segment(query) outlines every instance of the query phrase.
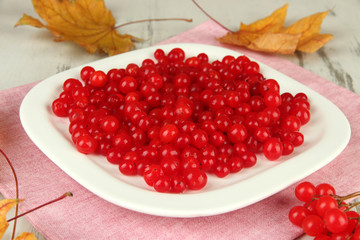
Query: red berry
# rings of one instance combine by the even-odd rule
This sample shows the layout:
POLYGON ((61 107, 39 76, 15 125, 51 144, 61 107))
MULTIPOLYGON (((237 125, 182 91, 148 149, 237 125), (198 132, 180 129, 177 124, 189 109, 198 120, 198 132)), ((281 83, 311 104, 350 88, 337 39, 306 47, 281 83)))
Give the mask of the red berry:
POLYGON ((91 76, 93 72, 95 72, 94 68, 90 66, 86 66, 82 68, 80 74, 80 78, 85 82, 87 82, 90 77, 91 76))
POLYGON ((266 158, 271 161, 276 160, 282 155, 283 149, 283 144, 276 138, 270 138, 264 142, 263 148, 263 152, 266 158))
POLYGON ((90 82, 92 86, 97 87, 104 87, 108 81, 107 76, 104 72, 99 70, 92 73, 90 77, 90 82))
POLYGON ((336 192, 333 186, 327 183, 323 183, 316 186, 316 192, 315 194, 320 196, 327 195, 335 195, 336 193, 336 192))
POLYGON ((232 127, 231 125, 227 131, 227 136, 230 142, 235 143, 243 142, 246 138, 248 134, 245 126, 241 124, 233 124, 232 127))
POLYGON ((281 98, 279 93, 275 91, 267 91, 264 96, 264 104, 268 107, 278 107, 281 103, 281 98))
POLYGON ((117 148, 111 148, 107 153, 106 157, 109 162, 113 164, 118 164, 120 163, 122 159, 123 151, 121 149, 117 148))
POLYGON ((184 176, 188 187, 192 190, 199 190, 205 187, 205 186, 207 182, 207 175, 202 170, 198 169, 188 169, 190 170, 186 171, 184 176))
POLYGON ((70 102, 65 99, 59 98, 55 100, 54 100, 52 104, 52 110, 56 116, 61 117, 67 117, 69 114, 70 106, 70 102))
POLYGON ((165 175, 166 175, 170 177, 176 176, 180 173, 181 167, 179 158, 175 157, 170 157, 166 158, 163 158, 161 161, 161 167, 165 175))
POLYGON ((234 173, 238 172, 244 168, 244 163, 242 159, 243 158, 237 157, 231 157, 229 161, 229 167, 230 173, 234 173))
POLYGON ((325 225, 328 230, 333 233, 340 233, 344 231, 347 228, 348 224, 348 220, 347 216, 344 212, 339 209, 335 208, 331 209, 329 209, 329 210, 325 212, 323 219, 324 219, 325 225))
POLYGON ((315 187, 312 183, 308 182, 303 182, 299 184, 298 184, 295 189, 295 195, 297 198, 298 199, 303 202, 308 202, 312 200, 315 194, 315 187))
POLYGON ((321 235, 317 235, 314 239, 315 240, 331 240, 331 237, 324 234, 319 234, 321 235))
POLYGON ((226 177, 230 172, 230 168, 229 168, 228 164, 222 163, 217 163, 214 168, 214 172, 217 177, 222 178, 226 177))
POLYGON ((103 131, 107 133, 113 133, 117 132, 117 131, 119 127, 119 123, 118 119, 114 116, 110 115, 108 116, 106 116, 101 119, 100 125, 103 131))
POLYGON ((135 91, 137 88, 137 82, 135 78, 131 76, 126 76, 122 78, 119 83, 119 88, 121 92, 125 94, 135 91))
POLYGON ((307 209, 302 206, 296 206, 292 208, 291 209, 289 213, 289 219, 293 224, 298 226, 301 227, 302 225, 302 223, 306 216, 310 215, 310 213, 307 209))
POLYGON ((316 209, 316 211, 319 216, 323 217, 328 210, 335 208, 337 208, 337 202, 333 197, 326 195, 321 197, 317 200, 316 209))
POLYGON ((171 179, 171 192, 175 193, 179 193, 183 192, 186 188, 186 184, 185 184, 183 176, 176 176, 171 179))
POLYGON ((148 185, 152 187, 154 184, 159 178, 159 177, 164 175, 164 173, 160 165, 157 165, 153 164, 155 165, 150 165, 144 172, 144 176, 143 176, 145 181, 148 185))
POLYGON ((76 147, 79 152, 86 154, 94 153, 97 147, 97 142, 94 138, 89 135, 83 135, 79 137, 78 138, 76 142, 76 147))
POLYGON ((170 191, 171 185, 170 179, 166 176, 161 176, 154 182, 153 186, 154 188, 157 192, 162 192, 162 193, 170 191))
POLYGON ((243 160, 244 166, 244 168, 249 168, 253 166, 257 163, 257 158, 255 154, 253 152, 249 151, 246 151, 242 153, 238 156, 243 160))
POLYGON ((198 148, 200 148, 204 146, 208 143, 208 136, 206 132, 203 130, 200 129, 193 131, 191 135, 191 141, 192 145, 198 148))
POLYGON ((159 134, 160 140, 165 143, 169 143, 174 142, 177 138, 179 133, 179 129, 173 124, 166 124, 160 129, 159 134))
POLYGON ((319 216, 315 215, 310 215, 305 217, 302 223, 302 228, 303 228, 305 233, 310 236, 316 236, 321 234, 324 230, 324 223, 322 219, 319 216))
POLYGON ((81 82, 79 80, 72 78, 70 78, 66 80, 63 84, 63 90, 66 92, 72 92, 73 89, 77 87, 81 87, 83 86, 81 82))
POLYGON ((289 115, 284 118, 282 122, 282 128, 290 131, 295 132, 299 130, 301 126, 301 122, 299 118, 295 116, 291 115, 289 115))

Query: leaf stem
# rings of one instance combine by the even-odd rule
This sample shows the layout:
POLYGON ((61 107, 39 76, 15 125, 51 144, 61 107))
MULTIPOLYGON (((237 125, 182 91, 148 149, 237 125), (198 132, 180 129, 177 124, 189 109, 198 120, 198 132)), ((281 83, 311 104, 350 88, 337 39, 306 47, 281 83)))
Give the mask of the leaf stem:
POLYGON ((192 0, 193 3, 208 17, 220 26, 229 32, 233 32, 233 31, 226 27, 222 24, 216 20, 203 9, 195 0, 192 0))
POLYGON ((115 26, 114 29, 117 29, 123 27, 127 25, 139 23, 155 21, 181 21, 192 22, 192 19, 180 18, 157 18, 153 19, 144 19, 140 20, 132 21, 122 24, 115 26))
MULTIPOLYGON (((0 148, 0 153, 3 155, 11 169, 15 182, 16 188, 16 199, 19 199, 19 189, 17 176, 14 168, 10 160, 3 150, 1 149, 0 148)), ((15 235, 17 222, 16 219, 18 216, 18 204, 16 204, 15 209, 15 220, 13 226, 12 238, 10 239, 14 239, 15 235)))
POLYGON ((46 206, 50 204, 54 203, 63 199, 67 197, 71 197, 74 195, 70 192, 67 192, 65 193, 59 197, 43 204, 36 207, 15 217, 8 220, 6 221, 9 222, 10 222, 17 219, 18 218, 19 218, 36 210, 46 206))

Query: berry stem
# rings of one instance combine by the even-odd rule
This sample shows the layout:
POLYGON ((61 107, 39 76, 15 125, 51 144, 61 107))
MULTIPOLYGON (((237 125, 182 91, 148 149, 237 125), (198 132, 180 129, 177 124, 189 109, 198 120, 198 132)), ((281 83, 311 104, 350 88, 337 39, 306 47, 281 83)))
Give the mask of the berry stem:
POLYGON ((216 20, 203 9, 195 0, 192 0, 195 5, 208 17, 213 21, 223 28, 229 32, 233 32, 233 31, 226 27, 216 20))
POLYGON ((348 209, 345 211, 348 211, 357 206, 360 205, 360 202, 355 203, 351 204, 352 203, 348 204, 348 209))
POLYGON ((8 220, 6 221, 9 222, 10 222, 17 219, 18 218, 19 218, 36 210, 46 206, 50 204, 54 203, 63 199, 67 197, 71 197, 74 195, 70 192, 67 192, 65 193, 59 197, 43 204, 36 207, 15 217, 8 220))
MULTIPOLYGON (((3 155, 11 169, 15 182, 16 188, 16 199, 19 199, 19 189, 17 176, 14 168, 10 160, 3 150, 1 148, 0 150, 1 154, 3 155)), ((16 219, 15 220, 13 226, 12 238, 10 239, 14 239, 16 230, 16 223, 17 223, 16 219)), ((15 209, 15 215, 14 219, 18 217, 18 204, 16 204, 15 209)))
POLYGON ((358 191, 353 193, 352 193, 345 196, 340 196, 336 195, 332 196, 337 199, 340 202, 344 201, 345 200, 346 200, 360 196, 360 191, 358 191))
POLYGON ((115 26, 114 29, 117 29, 123 27, 127 25, 133 24, 146 22, 159 21, 181 21, 192 22, 192 19, 180 18, 157 18, 155 19, 144 19, 140 20, 132 21, 122 24, 115 26))

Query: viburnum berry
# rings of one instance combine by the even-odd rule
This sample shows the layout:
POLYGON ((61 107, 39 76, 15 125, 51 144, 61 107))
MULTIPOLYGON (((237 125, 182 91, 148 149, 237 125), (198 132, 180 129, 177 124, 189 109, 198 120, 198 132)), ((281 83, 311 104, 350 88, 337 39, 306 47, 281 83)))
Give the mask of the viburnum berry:
POLYGON ((245 126, 241 124, 234 124, 230 126, 227 131, 227 136, 230 142, 235 143, 243 142, 246 138, 248 134, 245 126))
MULTIPOLYGON (((131 63, 104 71, 87 65, 81 69, 79 78, 66 78, 62 86, 62 91, 52 103, 52 112, 59 117, 68 117, 71 138, 79 152, 86 154, 99 154, 105 156, 109 163, 118 165, 119 173, 127 175, 141 175, 149 186, 159 192, 182 192, 187 189, 198 190, 206 186, 208 173, 220 177, 239 172, 244 168, 250 168, 257 164, 257 154, 262 154, 269 160, 274 161, 284 155, 290 155, 296 148, 304 143, 304 136, 299 130, 311 119, 310 98, 304 93, 281 93, 279 84, 275 79, 267 78, 261 72, 260 65, 245 56, 225 56, 221 59, 210 61, 211 57, 204 53, 199 53, 188 57, 183 48, 174 48, 167 52, 161 49, 156 49, 152 57, 141 60, 141 65, 131 63)), ((317 194, 331 196, 335 194, 331 187, 319 184, 316 189, 317 194)), ((311 209, 318 200, 310 200, 306 210, 311 209)))
POLYGON ((336 193, 335 188, 331 185, 327 183, 324 183, 317 185, 315 189, 316 190, 315 194, 319 196, 328 195, 335 195, 336 193))
POLYGON ((97 87, 104 87, 108 81, 107 76, 103 71, 98 70, 98 71, 93 72, 90 77, 90 82, 92 86, 97 87))
POLYGON ((307 215, 302 222, 302 228, 303 228, 305 233, 310 236, 315 236, 319 235, 324 232, 324 223, 322 218, 317 215, 307 215))
POLYGON ((67 117, 69 114, 70 106, 70 102, 68 100, 60 98, 54 100, 52 104, 52 110, 56 116, 61 117, 67 117))
POLYGON ((333 209, 338 207, 338 205, 337 201, 333 197, 326 195, 325 196, 321 196, 317 201, 316 207, 316 211, 319 216, 323 217, 328 210, 333 209))
POLYGON ((289 213, 289 219, 293 224, 298 226, 301 227, 302 225, 302 223, 306 216, 310 215, 310 212, 303 206, 296 206, 292 208, 291 209, 289 213))
POLYGON ((82 68, 80 72, 80 78, 85 82, 87 82, 90 77, 95 70, 93 67, 89 66, 86 66, 82 68))
POLYGON ((70 78, 66 80, 63 84, 63 90, 66 92, 72 92, 72 91, 74 88, 83 86, 81 82, 78 79, 70 78))
POLYGON ((160 129, 159 134, 160 140, 165 143, 169 143, 173 142, 177 139, 179 132, 179 130, 177 126, 173 124, 166 124, 160 129))
POLYGON ((160 176, 154 183, 153 185, 154 189, 158 192, 162 192, 162 193, 170 191, 171 185, 170 178, 164 175, 165 176, 160 176))
POLYGON ((82 153, 87 154, 94 153, 97 147, 97 142, 94 138, 89 135, 82 135, 77 138, 76 145, 77 150, 82 153))
POLYGON ((308 182, 301 182, 303 183, 298 184, 295 189, 295 195, 297 198, 298 199, 303 202, 307 202, 311 201, 315 194, 315 190, 316 191, 315 187, 312 183, 308 182))
POLYGON ((190 190, 199 190, 206 186, 207 180, 207 175, 202 170, 198 169, 190 169, 186 171, 184 175, 185 181, 190 190))
POLYGON ((325 212, 324 216, 323 217, 325 224, 325 226, 330 232, 335 233, 340 233, 344 231, 347 228, 348 224, 348 218, 345 212, 337 208, 333 208, 325 212))
POLYGON ((302 227, 305 233, 310 236, 314 236, 314 239, 354 239, 357 233, 358 225, 360 218, 358 213, 350 210, 352 208, 360 204, 358 203, 345 203, 346 200, 351 199, 360 195, 359 192, 352 193, 345 196, 341 196, 335 195, 335 189, 331 184, 325 183, 318 184, 316 187, 310 182, 300 182, 295 189, 295 196, 301 201, 306 203, 302 206, 296 206, 291 209, 288 216, 290 221, 295 225, 302 227))
POLYGON ((160 165, 155 164, 148 166, 148 167, 144 172, 144 179, 147 184, 152 187, 154 184, 159 178, 159 177, 164 175, 164 173, 160 165))
POLYGON ((268 138, 264 143, 263 148, 263 152, 266 158, 270 160, 275 160, 281 157, 281 156, 283 152, 283 145, 279 139, 275 138, 268 138))

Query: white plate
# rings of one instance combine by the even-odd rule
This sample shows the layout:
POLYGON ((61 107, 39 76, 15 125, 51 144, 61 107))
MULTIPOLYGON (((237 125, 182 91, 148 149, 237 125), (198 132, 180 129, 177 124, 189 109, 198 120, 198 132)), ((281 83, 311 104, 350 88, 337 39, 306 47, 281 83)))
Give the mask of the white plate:
MULTIPOLYGON (((117 170, 117 166, 108 163, 104 157, 92 155, 84 155, 75 150, 68 132, 68 120, 56 117, 51 110, 51 103, 59 95, 63 82, 69 77, 79 77, 79 73, 82 66, 62 72, 41 82, 31 90, 23 100, 20 110, 20 116, 22 124, 26 132, 35 144, 59 167, 75 180, 97 195, 108 201, 123 207, 140 212, 155 215, 175 217, 190 217, 214 215, 231 211, 247 206, 272 195, 316 171, 334 159, 346 146, 350 138, 350 127, 348 121, 342 112, 331 102, 319 94, 296 81, 269 67, 260 63, 261 71, 265 77, 277 79, 280 84, 282 92, 288 91, 293 93, 302 92, 307 94, 311 102, 311 121, 301 129, 305 137, 305 143, 296 149, 292 155, 273 162, 258 156, 258 162, 256 166, 228 176, 223 180, 209 175, 207 187, 200 191, 188 191, 182 194, 163 194, 155 192, 147 186, 141 177, 129 177, 121 175, 117 170)), ((158 47, 167 52, 175 47, 182 47, 188 56, 192 56, 202 52, 208 53, 210 60, 220 59, 226 55, 240 56, 238 52, 213 46, 198 44, 183 44, 179 43, 152 47, 121 54, 88 64, 99 70, 108 70, 115 67, 124 67, 129 63, 141 64, 142 59, 151 58, 153 53, 158 47)))

